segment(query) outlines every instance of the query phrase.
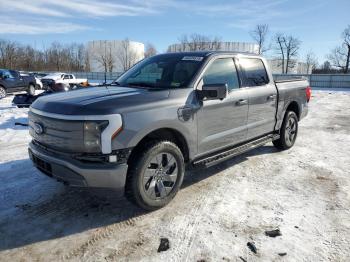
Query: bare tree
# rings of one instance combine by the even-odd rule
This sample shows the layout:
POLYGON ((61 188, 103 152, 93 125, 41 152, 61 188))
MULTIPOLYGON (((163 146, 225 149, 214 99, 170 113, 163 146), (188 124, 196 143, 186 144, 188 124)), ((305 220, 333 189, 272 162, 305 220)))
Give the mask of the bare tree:
POLYGON ((290 69, 294 68, 296 63, 296 57, 298 56, 298 52, 300 48, 301 42, 300 40, 292 36, 286 36, 280 33, 275 36, 275 40, 277 45, 277 51, 280 56, 282 71, 282 73, 288 73, 290 69))
POLYGON ((105 73, 108 72, 112 72, 114 67, 115 60, 115 56, 113 55, 111 43, 106 41, 105 40, 103 47, 99 49, 94 53, 93 57, 96 62, 103 68, 105 73))
POLYGON ((0 63, 1 67, 8 68, 12 68, 16 65, 17 61, 18 57, 19 58, 17 54, 19 50, 19 47, 17 43, 15 42, 3 40, 0 40, 0 63))
POLYGON ((266 47, 266 40, 269 30, 269 28, 267 24, 258 24, 253 31, 250 32, 251 37, 252 37, 257 44, 258 46, 258 54, 263 54, 270 49, 267 45, 266 47))
POLYGON ((157 51, 154 45, 150 43, 149 42, 146 46, 145 53, 145 58, 147 58, 153 56, 157 54, 157 51))
POLYGON ((343 72, 345 74, 349 72, 350 60, 350 25, 348 25, 348 27, 343 31, 342 35, 343 41, 342 45, 337 47, 333 49, 329 55, 327 56, 330 61, 331 61, 332 65, 336 67, 341 69, 343 72))
POLYGON ((280 65, 282 69, 282 74, 285 73, 285 48, 284 50, 285 42, 285 36, 280 33, 279 33, 275 35, 275 41, 277 45, 277 52, 280 56, 280 65))
POLYGON ((291 69, 295 67, 296 61, 296 57, 298 56, 299 48, 300 50, 301 41, 298 39, 292 36, 287 36, 286 39, 285 43, 286 57, 286 69, 285 73, 287 74, 289 71, 289 69, 291 69))
POLYGON ((168 49, 168 52, 173 51, 178 52, 189 51, 193 51, 214 50, 220 50, 221 48, 221 39, 218 37, 211 37, 199 34, 192 34, 190 35, 182 35, 179 39, 179 44, 175 44, 175 50, 168 49))
POLYGON ((307 69, 307 73, 311 72, 316 68, 318 63, 317 59, 315 55, 312 51, 309 51, 306 55, 305 61, 307 69))
POLYGON ((118 58, 121 64, 123 70, 125 71, 132 67, 134 64, 138 62, 138 57, 136 52, 132 47, 130 43, 130 41, 127 37, 127 39, 123 40, 121 44, 121 50, 120 50, 118 58))

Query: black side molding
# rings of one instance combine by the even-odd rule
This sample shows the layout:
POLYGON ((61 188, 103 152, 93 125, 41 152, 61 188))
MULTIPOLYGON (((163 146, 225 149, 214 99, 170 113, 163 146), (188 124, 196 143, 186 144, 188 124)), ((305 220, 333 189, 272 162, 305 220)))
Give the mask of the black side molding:
POLYGON ((269 134, 267 135, 251 141, 242 145, 237 146, 226 150, 219 153, 215 153, 209 156, 196 160, 192 163, 194 167, 209 167, 233 157, 253 149, 261 146, 271 141, 279 139, 280 135, 278 134, 269 134))

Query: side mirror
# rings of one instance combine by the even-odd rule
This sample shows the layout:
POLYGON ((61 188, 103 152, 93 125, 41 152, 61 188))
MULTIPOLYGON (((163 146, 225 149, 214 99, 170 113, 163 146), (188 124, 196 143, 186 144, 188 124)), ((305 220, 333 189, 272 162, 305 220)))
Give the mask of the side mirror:
POLYGON ((227 95, 228 88, 227 84, 207 84, 202 86, 202 90, 199 90, 201 98, 204 100, 214 100, 218 99, 223 100, 227 95))

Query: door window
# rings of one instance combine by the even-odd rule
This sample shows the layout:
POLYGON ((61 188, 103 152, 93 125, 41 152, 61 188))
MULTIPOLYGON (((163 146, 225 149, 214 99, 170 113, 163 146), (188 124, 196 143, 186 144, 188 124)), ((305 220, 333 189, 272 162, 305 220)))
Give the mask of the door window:
POLYGON ((232 58, 223 58, 215 60, 209 67, 208 67, 203 76, 203 83, 204 85, 209 84, 227 84, 228 88, 228 91, 239 88, 239 81, 236 69, 234 62, 232 58))
POLYGON ((244 86, 249 86, 249 87, 265 85, 269 83, 269 79, 267 74, 266 69, 261 59, 255 58, 239 58, 239 63, 241 67, 243 77, 243 82, 244 86))
POLYGON ((11 78, 19 78, 19 76, 18 72, 11 70, 9 70, 10 79, 11 78))
POLYGON ((11 71, 5 70, 1 70, 0 73, 0 77, 4 79, 12 79, 14 78, 10 72, 11 71))

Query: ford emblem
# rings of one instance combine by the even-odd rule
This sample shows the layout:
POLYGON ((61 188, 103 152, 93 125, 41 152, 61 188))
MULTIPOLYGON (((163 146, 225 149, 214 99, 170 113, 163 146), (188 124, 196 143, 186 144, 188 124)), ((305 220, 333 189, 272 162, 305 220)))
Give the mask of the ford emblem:
POLYGON ((44 127, 39 123, 34 123, 34 130, 36 134, 40 135, 44 133, 44 127))

